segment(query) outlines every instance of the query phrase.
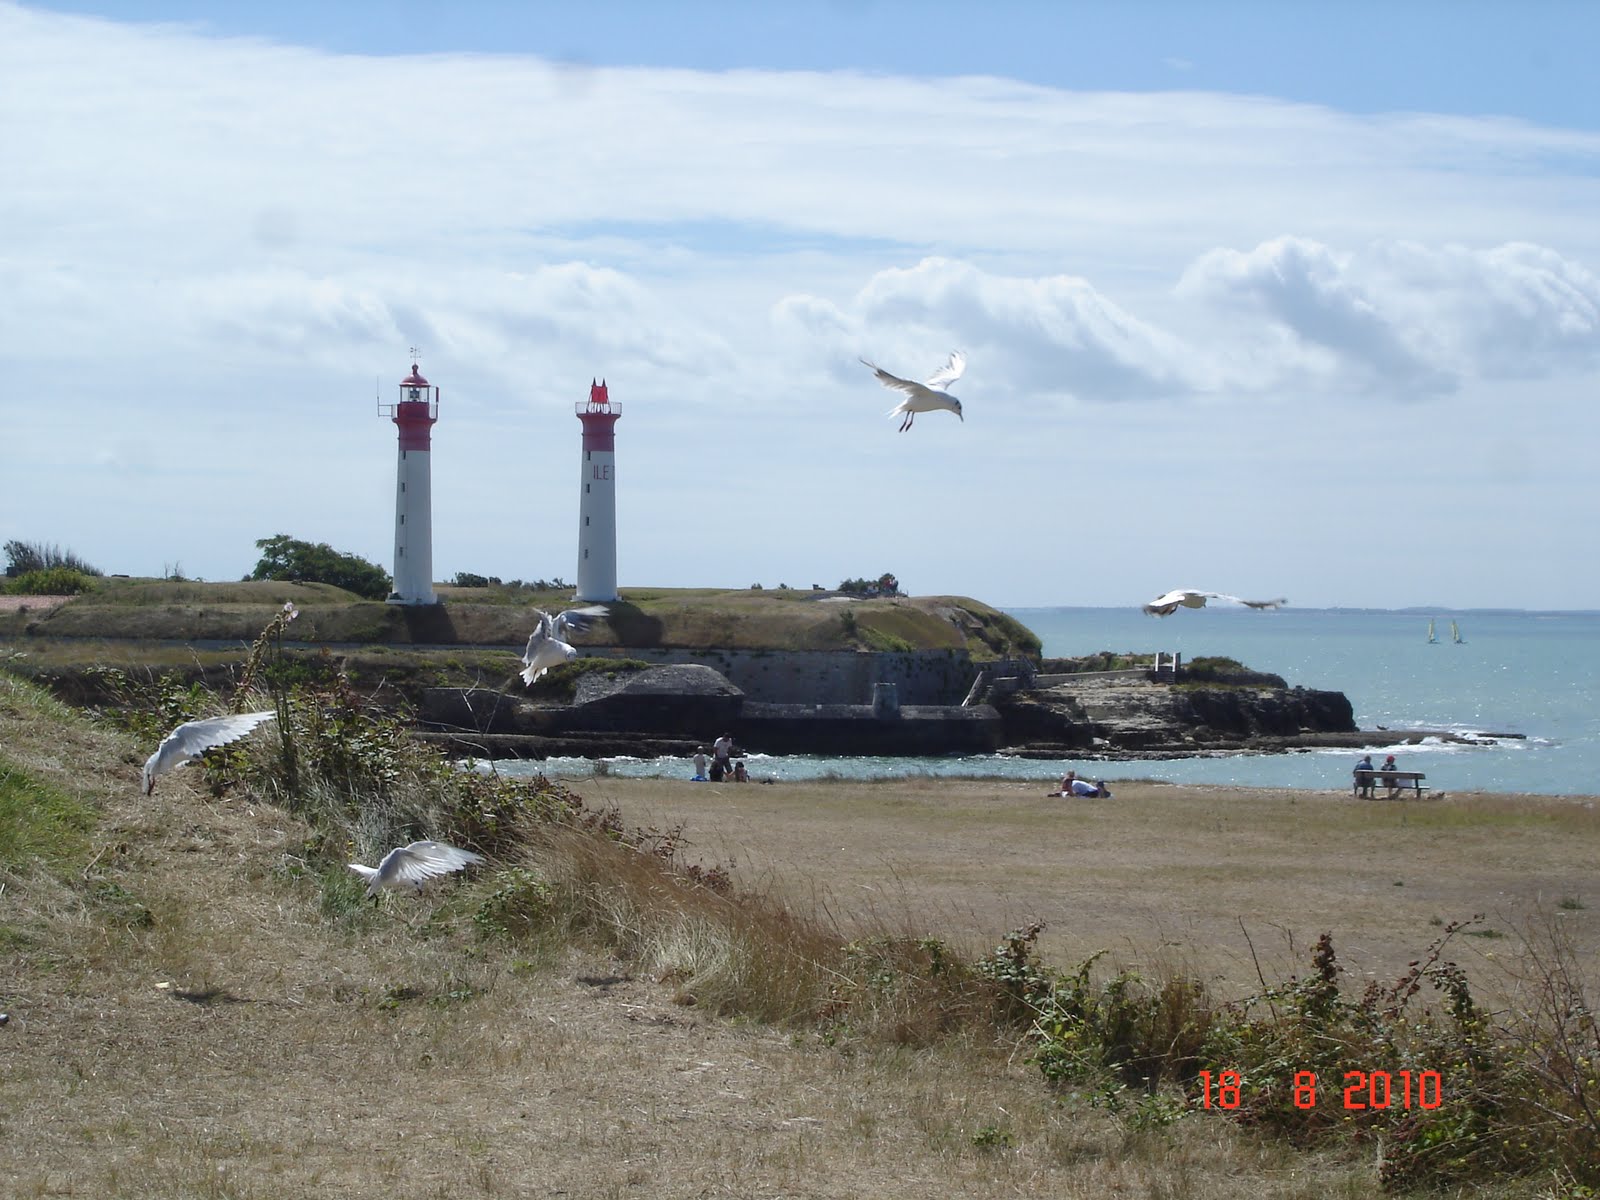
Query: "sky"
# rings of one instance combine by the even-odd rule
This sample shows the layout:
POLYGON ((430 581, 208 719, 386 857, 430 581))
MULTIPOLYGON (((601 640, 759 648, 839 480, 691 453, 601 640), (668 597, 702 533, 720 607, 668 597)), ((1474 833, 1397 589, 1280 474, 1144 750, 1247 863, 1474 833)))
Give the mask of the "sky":
POLYGON ((1600 6, 1576 3, 1095 2, 958 4, 820 0, 784 4, 237 2, 0 1, 0 369, 0 538, 62 545, 107 572, 237 580, 276 533, 329 544, 392 569, 396 434, 382 413, 415 359, 442 394, 432 453, 435 577, 576 578, 581 403, 602 376, 616 405, 619 586, 808 586, 892 571, 912 594, 962 594, 1007 607, 1138 604, 1178 586, 1319 606, 1600 608, 1594 470, 1600 436, 1600 99, 1588 54, 1600 40, 1600 6), (928 412, 904 434, 862 357, 904 377, 925 378, 956 348, 967 356, 962 419, 928 412))

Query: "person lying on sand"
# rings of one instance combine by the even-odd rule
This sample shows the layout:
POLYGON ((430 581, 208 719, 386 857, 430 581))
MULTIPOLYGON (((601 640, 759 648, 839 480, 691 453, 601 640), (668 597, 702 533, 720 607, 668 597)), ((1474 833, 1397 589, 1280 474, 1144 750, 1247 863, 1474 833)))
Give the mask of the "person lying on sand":
POLYGON ((1063 780, 1063 789, 1047 794, 1047 797, 1090 797, 1109 798, 1113 795, 1107 788, 1103 779, 1092 782, 1077 778, 1069 772, 1069 777, 1063 780))

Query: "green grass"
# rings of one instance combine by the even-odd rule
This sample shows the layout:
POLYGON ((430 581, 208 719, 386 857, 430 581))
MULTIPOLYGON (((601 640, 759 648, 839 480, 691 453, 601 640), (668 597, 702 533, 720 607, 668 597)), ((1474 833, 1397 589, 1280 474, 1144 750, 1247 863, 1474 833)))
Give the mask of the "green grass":
POLYGON ((81 856, 96 818, 89 808, 33 776, 5 756, 0 754, 0 864, 16 868, 36 858, 57 866, 81 856))

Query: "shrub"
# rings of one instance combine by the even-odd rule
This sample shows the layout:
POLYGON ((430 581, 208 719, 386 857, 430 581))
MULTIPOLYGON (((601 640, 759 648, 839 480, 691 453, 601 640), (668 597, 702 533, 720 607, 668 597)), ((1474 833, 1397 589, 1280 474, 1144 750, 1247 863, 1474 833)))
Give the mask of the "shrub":
POLYGON ((388 596, 391 582, 390 576, 380 567, 357 556, 336 551, 325 543, 313 544, 280 534, 254 543, 263 553, 248 579, 329 583, 367 599, 381 600, 388 596))
POLYGON ((11 579, 4 590, 11 594, 48 596, 75 595, 93 590, 96 585, 92 578, 80 570, 64 566, 53 566, 20 574, 11 579))

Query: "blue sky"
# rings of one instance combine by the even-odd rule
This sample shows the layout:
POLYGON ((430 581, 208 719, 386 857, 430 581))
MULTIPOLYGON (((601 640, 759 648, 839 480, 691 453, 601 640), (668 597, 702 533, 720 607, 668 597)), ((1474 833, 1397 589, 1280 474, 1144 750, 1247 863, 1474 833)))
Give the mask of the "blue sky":
POLYGON ((394 390, 412 344, 445 396, 435 451, 435 572, 574 577, 578 433, 571 406, 603 374, 619 404, 619 582, 627 586, 822 584, 892 569, 912 591, 965 593, 1006 605, 1137 603, 1177 585, 1289 598, 1299 605, 1593 607, 1600 578, 1592 537, 1600 348, 1600 95, 1585 57, 1600 40, 1600 6, 1571 3, 616 4, 0 3, 0 154, 12 168, 0 201, 0 351, 12 382, 3 403, 14 434, 0 450, 0 536, 63 543, 110 571, 237 577, 254 565, 254 539, 289 532, 390 564, 394 436, 367 396, 394 390), (930 413, 902 437, 859 356, 920 377, 958 346, 968 354, 964 424, 930 413))

